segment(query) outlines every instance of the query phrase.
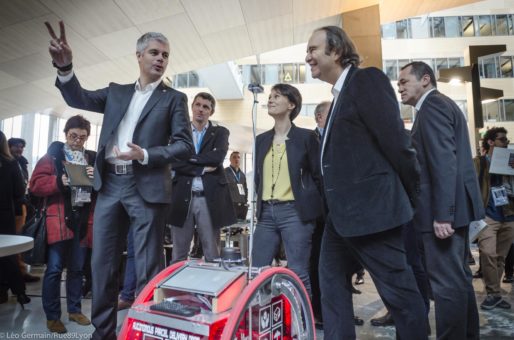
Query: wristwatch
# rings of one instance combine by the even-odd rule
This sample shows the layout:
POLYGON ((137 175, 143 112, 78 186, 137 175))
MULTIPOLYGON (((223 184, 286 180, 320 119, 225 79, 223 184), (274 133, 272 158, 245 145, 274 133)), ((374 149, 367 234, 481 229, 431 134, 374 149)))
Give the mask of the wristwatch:
POLYGON ((67 65, 63 66, 59 66, 54 62, 56 61, 52 61, 52 65, 57 69, 62 72, 67 72, 73 69, 73 64, 71 63, 67 65))

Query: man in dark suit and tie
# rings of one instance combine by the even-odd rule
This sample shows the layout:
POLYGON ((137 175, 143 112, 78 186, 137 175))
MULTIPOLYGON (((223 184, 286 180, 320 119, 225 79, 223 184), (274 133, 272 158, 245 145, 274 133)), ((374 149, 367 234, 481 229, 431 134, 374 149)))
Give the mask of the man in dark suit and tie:
POLYGON ((122 85, 111 83, 108 87, 94 91, 82 89, 72 69, 72 51, 66 40, 63 21, 60 21, 60 37, 57 37, 49 22, 45 23, 52 38, 49 49, 53 64, 59 70, 56 84, 68 105, 76 108, 103 113, 104 117, 94 172, 94 187, 98 194, 94 216, 92 266, 93 271, 92 302, 92 322, 96 329, 91 338, 101 340, 116 339, 118 272, 120 258, 129 228, 133 231, 137 293, 163 268, 162 250, 165 210, 171 201, 171 162, 189 157, 193 149, 187 106, 187 97, 162 83, 161 79, 167 67, 169 54, 169 41, 160 33, 148 32, 137 40, 136 55, 140 71, 139 79, 134 84, 122 85))
POLYGON ((200 92, 195 96, 192 106, 192 126, 195 154, 188 159, 177 163, 173 163, 175 174, 173 180, 172 202, 169 222, 172 224, 173 243, 172 262, 181 261, 187 259, 194 231, 196 226, 201 243, 204 256, 206 261, 212 261, 219 257, 219 231, 221 227, 236 223, 236 218, 223 165, 229 146, 229 132, 226 128, 213 123, 209 119, 215 111, 215 99, 210 93, 200 92))
POLYGON ((225 173, 227 180, 229 184, 229 188, 233 204, 237 219, 242 221, 246 220, 248 209, 248 191, 245 173, 240 169, 241 160, 241 156, 239 151, 233 151, 230 155, 229 159, 230 161, 230 166, 225 168, 225 173))
POLYGON ((334 85, 332 91, 334 98, 321 144, 321 167, 328 215, 322 242, 320 262, 320 277, 325 337, 328 340, 355 339, 351 289, 351 282, 347 278, 355 267, 354 257, 368 270, 384 302, 393 315, 398 335, 400 339, 427 339, 427 333, 424 304, 416 285, 412 270, 407 264, 402 238, 402 226, 414 216, 411 202, 416 195, 419 176, 419 167, 409 136, 405 133, 394 91, 388 78, 377 68, 357 69, 360 60, 352 41, 340 27, 328 26, 314 31, 307 45, 306 62, 310 65, 312 76, 334 85))
POLYGON ((484 218, 483 204, 473 163, 466 119, 460 109, 451 99, 437 91, 437 85, 433 71, 428 65, 422 62, 413 62, 404 66, 399 74, 398 87, 402 103, 414 106, 418 112, 412 128, 412 139, 421 167, 420 194, 417 199, 415 216, 413 222, 414 226, 422 235, 426 264, 435 303, 436 329, 437 339, 479 339, 479 326, 478 313, 472 281, 472 274, 467 263, 469 254, 468 227, 471 221, 484 218))

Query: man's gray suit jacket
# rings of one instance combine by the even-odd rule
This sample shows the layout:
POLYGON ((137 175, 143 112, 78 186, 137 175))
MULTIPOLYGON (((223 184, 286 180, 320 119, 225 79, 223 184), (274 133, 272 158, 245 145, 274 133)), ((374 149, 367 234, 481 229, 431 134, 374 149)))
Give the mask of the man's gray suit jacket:
MULTIPOLYGON (((171 203, 171 162, 186 159, 192 154, 193 147, 186 95, 166 86, 161 82, 154 91, 142 111, 134 132, 132 142, 147 150, 148 154, 148 165, 143 165, 136 161, 132 162, 138 191, 145 201, 152 203, 171 203)), ((135 83, 123 85, 110 83, 108 87, 94 91, 84 90, 74 75, 71 80, 63 84, 57 79, 56 84, 68 105, 75 108, 103 113, 104 117, 98 146, 94 177, 94 189, 100 191, 106 166, 105 157, 107 143, 112 137, 125 114, 135 91, 135 83)))
POLYGON ((427 95, 416 117, 412 130, 413 144, 417 152, 417 156, 421 166, 420 189, 420 194, 417 199, 414 225, 420 232, 433 232, 433 221, 446 222, 451 222, 454 228, 468 226, 471 221, 478 220, 484 217, 484 211, 472 158, 467 123, 463 114, 456 104, 448 97, 435 90, 427 95))

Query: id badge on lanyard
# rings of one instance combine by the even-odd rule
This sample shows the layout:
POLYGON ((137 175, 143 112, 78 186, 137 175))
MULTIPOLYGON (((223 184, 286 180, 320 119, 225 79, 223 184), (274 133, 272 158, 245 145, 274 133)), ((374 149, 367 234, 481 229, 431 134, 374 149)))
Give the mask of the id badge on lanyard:
POLYGON ((494 187, 491 187, 491 192, 493 200, 495 207, 503 206, 508 204, 508 197, 506 188, 503 186, 498 186, 494 187))
POLYGON ((81 206, 85 203, 90 203, 91 201, 91 188, 83 187, 73 187, 72 190, 72 206, 81 206))

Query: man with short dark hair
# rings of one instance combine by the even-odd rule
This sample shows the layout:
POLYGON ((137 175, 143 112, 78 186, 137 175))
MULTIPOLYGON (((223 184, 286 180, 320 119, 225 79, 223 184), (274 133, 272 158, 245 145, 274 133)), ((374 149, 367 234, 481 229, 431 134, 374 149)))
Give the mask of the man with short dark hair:
POLYGON ((26 184, 28 182, 29 177, 28 170, 28 161, 23 155, 24 148, 26 147, 26 141, 21 138, 10 138, 8 141, 9 148, 12 155, 15 157, 19 164, 26 184))
POLYGON ((116 339, 118 280, 118 270, 122 249, 129 227, 134 233, 134 250, 137 282, 136 295, 163 267, 163 240, 165 213, 171 201, 171 162, 189 157, 192 150, 191 134, 186 95, 167 86, 161 80, 168 64, 169 54, 169 43, 164 35, 154 32, 145 33, 137 40, 135 53, 139 67, 139 77, 135 83, 123 85, 110 83, 108 87, 94 91, 83 89, 73 71, 72 51, 66 40, 64 23, 60 21, 60 34, 58 38, 49 22, 45 23, 51 37, 49 51, 58 73, 56 83, 67 104, 75 108, 103 113, 104 117, 94 170, 94 189, 99 192, 94 216, 92 265, 92 322, 96 329, 91 338, 98 340, 116 339))
POLYGON ((434 73, 428 65, 422 62, 412 62, 402 68, 399 75, 398 88, 402 103, 416 107, 417 113, 412 129, 412 139, 421 168, 420 194, 416 200, 416 212, 412 223, 421 236, 424 249, 426 267, 435 302, 436 333, 437 339, 479 339, 478 315, 471 273, 468 263, 469 251, 469 223, 484 217, 484 212, 477 180, 473 166, 467 123, 465 117, 458 107, 451 99, 437 91, 434 73))
POLYGON ((236 219, 223 166, 223 162, 228 151, 229 130, 224 127, 216 125, 209 119, 215 111, 216 102, 213 96, 205 92, 200 92, 195 97, 192 104, 192 120, 191 124, 195 153, 187 160, 173 163, 175 173, 173 179, 172 202, 170 209, 169 221, 172 226, 173 243, 172 258, 173 263, 187 259, 195 228, 197 229, 203 252, 206 261, 212 261, 219 257, 219 231, 221 227, 234 224, 236 219))
MULTIPOLYGON (((18 163, 23 177, 25 188, 27 188, 29 179, 28 166, 28 160, 22 155, 27 142, 21 138, 10 138, 8 141, 9 148, 11 153, 18 163)), ((19 202, 15 202, 16 222, 16 233, 21 234, 23 227, 26 223, 27 217, 30 212, 28 208, 29 204, 28 195, 24 195, 23 199, 19 202)), ((22 273, 23 278, 25 282, 36 282, 40 280, 40 276, 31 275, 27 269, 27 264, 23 262, 21 254, 17 256, 19 266, 22 273)))
POLYGON ((514 206, 513 177, 490 173, 489 166, 495 148, 506 148, 509 143, 506 129, 502 127, 494 127, 485 132, 483 137, 482 146, 486 153, 486 155, 474 157, 474 163, 479 182, 486 215, 485 220, 487 226, 478 236, 478 244, 480 252, 480 264, 487 296, 479 307, 485 310, 490 310, 495 308, 510 309, 511 305, 501 297, 501 278, 504 270, 505 260, 514 239, 514 206))
POLYGON ((385 74, 376 68, 359 69, 360 58, 351 40, 341 28, 334 26, 327 26, 314 31, 309 40, 305 60, 310 65, 312 76, 333 85, 332 91, 334 98, 321 143, 321 166, 326 204, 328 208, 328 215, 322 242, 320 261, 320 279, 325 340, 351 339, 356 337, 353 316, 351 282, 348 278, 355 270, 359 262, 368 270, 384 302, 393 315, 398 337, 411 340, 427 338, 425 308, 411 269, 407 264, 402 238, 402 226, 414 216, 411 202, 416 195, 419 172, 419 166, 409 137, 405 132, 394 90, 385 74))
POLYGON ((239 151, 233 151, 230 155, 229 159, 230 161, 230 166, 225 168, 225 172, 228 183, 235 212, 238 220, 246 220, 246 216, 248 211, 248 190, 246 181, 246 177, 244 173, 240 168, 241 160, 241 156, 239 151))

